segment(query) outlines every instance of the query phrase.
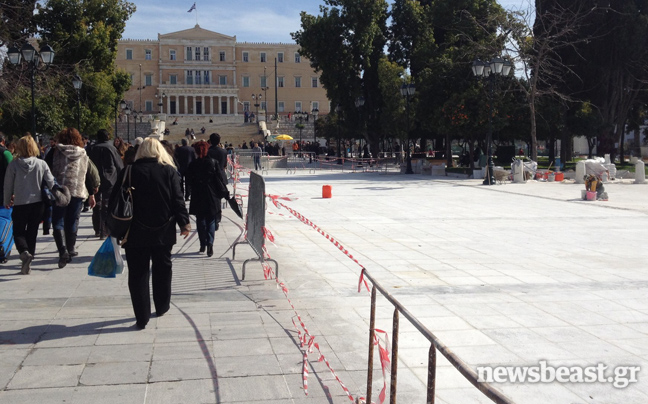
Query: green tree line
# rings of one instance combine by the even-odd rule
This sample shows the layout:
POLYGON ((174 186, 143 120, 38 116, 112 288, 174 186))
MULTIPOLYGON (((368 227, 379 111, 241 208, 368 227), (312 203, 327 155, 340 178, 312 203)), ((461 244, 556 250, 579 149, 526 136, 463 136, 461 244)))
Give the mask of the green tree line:
POLYGON ((335 113, 317 123, 320 133, 347 138, 365 138, 375 154, 384 139, 418 139, 423 148, 427 144, 450 155, 452 141, 467 144, 472 155, 474 146, 485 150, 486 134, 491 121, 496 146, 522 141, 529 145, 531 157, 537 159, 539 139, 547 141, 551 160, 555 157, 554 140, 561 139, 563 162, 571 158, 571 139, 575 136, 587 136, 591 149, 596 145, 598 155, 624 153, 622 136, 626 128, 637 129, 644 120, 648 79, 648 0, 593 1, 589 0, 537 0, 530 9, 506 10, 493 0, 325 0, 318 16, 301 13, 301 30, 291 34, 320 76, 335 113), (511 77, 502 77, 492 83, 474 78, 470 67, 475 59, 487 60, 498 56, 513 62, 517 72, 511 77), (399 92, 402 83, 414 83, 417 88, 409 109, 411 125, 407 125, 406 102, 399 92), (361 96, 366 102, 359 109, 353 102, 361 96), (496 88, 489 94, 490 83, 496 88))
MULTIPOLYGON (((35 113, 37 133, 53 135, 67 126, 77 127, 77 120, 80 115, 80 131, 92 135, 100 128, 109 128, 114 117, 117 103, 130 85, 130 78, 125 72, 117 71, 115 67, 117 44, 123 33, 126 22, 135 10, 134 4, 121 0, 51 0, 40 2, 33 0, 2 0, 0 10, 0 44, 5 50, 13 46, 19 47, 28 42, 33 42, 36 49, 45 44, 50 45, 55 52, 54 62, 48 67, 39 64, 35 77, 35 113), (71 81, 76 73, 81 78, 83 83, 78 99, 71 81)), ((30 75, 25 63, 14 67, 4 54, 0 79, 0 129, 9 136, 20 136, 31 128, 31 108, 30 75)))

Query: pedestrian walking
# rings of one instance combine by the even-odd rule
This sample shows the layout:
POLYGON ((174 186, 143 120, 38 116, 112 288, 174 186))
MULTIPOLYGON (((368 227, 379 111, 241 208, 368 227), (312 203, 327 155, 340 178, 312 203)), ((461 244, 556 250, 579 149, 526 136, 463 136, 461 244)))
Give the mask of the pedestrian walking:
POLYGON ((193 145, 198 158, 190 164, 186 173, 187 182, 191 185, 193 192, 188 213, 196 216, 196 225, 200 243, 199 253, 207 252, 207 256, 211 257, 213 253, 213 247, 215 232, 217 228, 216 220, 220 221, 221 213, 221 198, 229 198, 229 192, 223 180, 216 160, 208 156, 209 144, 203 141, 199 141, 193 145))
POLYGON ((192 188, 190 183, 186 179, 186 173, 189 166, 196 158, 196 153, 193 147, 189 146, 186 139, 181 139, 181 146, 176 148, 174 152, 174 156, 180 176, 181 189, 183 192, 185 201, 189 201, 192 193, 192 188))
POLYGON ((108 202, 119 173, 123 168, 124 165, 119 153, 110 141, 110 133, 105 129, 100 129, 97 133, 97 142, 91 149, 89 153, 89 158, 95 165, 99 171, 100 183, 99 190, 95 197, 96 203, 92 215, 92 222, 95 235, 102 240, 106 238, 108 234, 106 223, 108 216, 108 202))
POLYGON ((95 204, 94 196, 89 194, 85 184, 86 174, 88 170, 88 157, 84 148, 83 139, 76 128, 66 128, 57 134, 57 144, 46 158, 51 170, 59 185, 64 185, 69 189, 71 197, 69 204, 63 207, 57 206, 52 206, 52 217, 53 235, 59 254, 58 268, 64 268, 78 253, 75 249, 79 219, 83 202, 86 198, 90 198, 90 208, 94 208, 95 204))
POLYGON ((262 152, 262 150, 258 143, 255 142, 252 151, 254 162, 255 170, 261 170, 262 168, 260 161, 262 152))
MULTIPOLYGON (((152 273, 153 299, 157 317, 164 315, 170 308, 172 273, 171 248, 176 242, 176 225, 179 226, 182 236, 187 237, 191 229, 188 214, 180 187, 180 178, 171 156, 157 139, 148 137, 140 145, 130 170, 130 185, 132 189, 134 213, 127 240, 123 245, 128 265, 128 282, 137 328, 144 329, 149 321, 151 313, 149 282, 149 273, 152 273)), ((122 187, 115 187, 110 198, 116 198, 122 187)), ((122 183, 124 173, 128 170, 122 170, 117 179, 118 184, 122 183)))
POLYGON ((54 186, 54 178, 47 164, 39 158, 40 154, 40 149, 31 135, 26 135, 18 140, 15 147, 15 159, 8 165, 4 179, 4 194, 3 205, 8 208, 13 206, 12 214, 14 238, 16 248, 19 253, 22 264, 21 269, 22 274, 29 274, 31 270, 30 265, 34 257, 39 225, 44 211, 44 206, 41 189, 43 182, 52 190, 54 186))

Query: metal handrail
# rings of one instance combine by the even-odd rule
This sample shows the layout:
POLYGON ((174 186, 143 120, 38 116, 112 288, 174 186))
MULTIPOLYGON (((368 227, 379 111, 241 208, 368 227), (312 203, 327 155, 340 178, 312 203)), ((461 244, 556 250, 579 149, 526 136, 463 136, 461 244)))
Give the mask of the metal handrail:
POLYGON ((393 323, 391 384, 390 389, 390 404, 396 404, 397 378, 398 344, 399 313, 409 320, 412 325, 431 342, 429 353, 427 396, 426 403, 433 404, 435 400, 436 362, 436 350, 438 349, 457 370, 472 384, 491 400, 499 404, 514 404, 511 400, 487 383, 478 381, 478 375, 431 332, 412 314, 374 279, 367 270, 363 268, 363 275, 371 281, 373 285, 371 292, 371 311, 369 341, 368 371, 367 384, 366 402, 371 403, 373 371, 373 360, 375 323, 376 289, 395 307, 393 323))

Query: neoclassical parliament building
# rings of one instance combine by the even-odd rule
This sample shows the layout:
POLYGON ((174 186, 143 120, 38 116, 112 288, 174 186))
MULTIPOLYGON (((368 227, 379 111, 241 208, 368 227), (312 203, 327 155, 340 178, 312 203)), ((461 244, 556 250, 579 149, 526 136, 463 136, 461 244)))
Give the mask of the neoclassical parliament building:
POLYGON ((320 114, 329 114, 330 106, 317 74, 310 66, 309 61, 299 55, 297 44, 236 42, 236 38, 204 29, 197 25, 193 28, 166 34, 158 34, 158 40, 141 40, 121 39, 118 45, 117 67, 131 75, 132 83, 124 98, 131 110, 146 114, 166 114, 170 116, 205 116, 216 118, 220 116, 233 116, 267 110, 268 114, 296 112, 310 112, 316 108, 320 114))

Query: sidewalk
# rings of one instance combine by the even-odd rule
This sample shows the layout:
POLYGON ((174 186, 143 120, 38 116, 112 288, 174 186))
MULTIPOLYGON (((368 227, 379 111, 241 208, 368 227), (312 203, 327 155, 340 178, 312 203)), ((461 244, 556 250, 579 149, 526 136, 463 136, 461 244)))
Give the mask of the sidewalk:
MULTIPOLYGON (((499 384, 495 385, 517 403, 648 403, 648 385, 644 373, 648 367, 648 274, 645 270, 648 253, 642 245, 648 236, 648 185, 608 184, 609 202, 588 202, 579 200, 581 185, 533 182, 485 187, 478 181, 416 175, 353 173, 286 174, 272 169, 266 178, 266 193, 293 198, 282 201, 340 242, 368 271, 463 360, 474 367, 481 365, 535 365, 543 358, 555 366, 595 364, 643 366, 638 381, 621 390, 609 384, 499 384), (333 185, 333 199, 320 198, 323 184, 333 185)), ((21 276, 16 253, 0 269, 0 403, 297 403, 350 403, 349 398, 316 353, 309 355, 308 397, 302 387, 303 358, 293 320, 292 303, 328 361, 354 398, 365 395, 370 293, 357 291, 360 266, 312 228, 300 222, 286 210, 269 205, 265 223, 276 239, 267 251, 279 262, 280 280, 287 284, 289 302, 273 280, 265 280, 259 264, 247 264, 246 281, 240 281, 242 261, 253 256, 249 246, 237 246, 235 262, 230 251, 220 258, 239 235, 242 222, 226 209, 212 259, 198 253, 198 239, 180 240, 175 249, 172 308, 163 318, 152 318, 146 330, 136 331, 125 274, 113 280, 87 277, 87 266, 101 243, 92 234, 89 214, 82 215, 79 243, 80 256, 64 269, 54 269, 58 259, 51 236, 40 236, 31 276, 21 276)), ((428 343, 402 317, 400 337, 398 395, 399 403, 425 403, 428 343)), ((437 403, 490 403, 438 354, 437 403)), ((377 327, 391 333, 392 307, 379 297, 377 327)), ((373 402, 383 385, 380 365, 375 358, 373 402)))

